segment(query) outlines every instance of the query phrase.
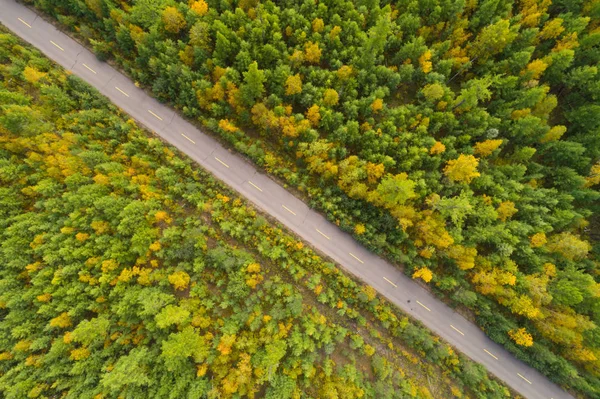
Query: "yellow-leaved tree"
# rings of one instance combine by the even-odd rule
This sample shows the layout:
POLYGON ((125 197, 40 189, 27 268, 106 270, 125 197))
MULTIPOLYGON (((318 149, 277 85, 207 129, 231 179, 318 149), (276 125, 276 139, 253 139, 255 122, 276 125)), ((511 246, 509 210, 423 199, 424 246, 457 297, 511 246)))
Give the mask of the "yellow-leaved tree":
POLYGON ((183 16, 176 7, 170 6, 164 9, 162 14, 162 18, 166 31, 177 34, 186 26, 186 22, 183 16))
POLYGON ((322 51, 319 46, 318 43, 308 42, 305 46, 305 59, 309 62, 315 64, 319 64, 322 52, 322 51))
POLYGON ((458 182, 470 183, 475 177, 479 177, 481 175, 477 170, 479 160, 473 156, 461 154, 457 159, 448 161, 444 169, 444 173, 451 181, 458 182))
POLYGON ((201 16, 205 15, 208 11, 208 4, 203 0, 197 0, 192 3, 191 8, 192 11, 201 16))
POLYGON ((474 149, 475 154, 479 155, 483 157, 486 157, 490 155, 503 143, 503 140, 488 140, 481 142, 476 143, 474 149))
POLYGON ((299 74, 289 76, 286 81, 286 89, 285 94, 288 95, 292 95, 297 94, 302 92, 302 80, 299 74))
POLYGON ((428 283, 432 280, 433 276, 433 274, 431 270, 430 269, 426 267, 421 267, 423 268, 418 269, 413 273, 412 278, 415 279, 420 278, 427 283, 428 283))
POLYGON ((324 91, 323 98, 323 104, 328 106, 332 106, 338 104, 339 98, 339 96, 336 90, 332 89, 327 89, 324 91))
POLYGON ((175 289, 181 291, 185 290, 188 286, 189 285, 190 277, 186 272, 182 271, 178 271, 168 276, 168 281, 173 285, 175 289))
POLYGON ((306 115, 307 118, 310 122, 313 127, 317 127, 319 124, 321 117, 320 113, 320 109, 318 105, 313 105, 307 110, 306 115))
POLYGON ((498 206, 497 211, 498 214, 500 219, 504 222, 509 218, 513 216, 518 210, 515 206, 515 204, 511 201, 504 201, 498 206))
POLYGON ((509 330, 508 334, 512 340, 516 343, 521 346, 529 347, 533 345, 533 337, 529 334, 525 328, 521 328, 517 329, 509 330))

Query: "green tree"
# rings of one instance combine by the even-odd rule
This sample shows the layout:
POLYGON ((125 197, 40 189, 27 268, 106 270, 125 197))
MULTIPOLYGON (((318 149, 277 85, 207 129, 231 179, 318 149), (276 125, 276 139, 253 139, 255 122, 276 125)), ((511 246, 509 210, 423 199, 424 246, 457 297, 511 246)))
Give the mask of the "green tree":
POLYGON ((256 101, 262 97, 265 90, 264 85, 265 79, 264 72, 258 69, 258 65, 255 60, 248 68, 248 71, 243 73, 244 79, 244 83, 240 88, 242 97, 246 105, 250 107, 256 103, 256 101))

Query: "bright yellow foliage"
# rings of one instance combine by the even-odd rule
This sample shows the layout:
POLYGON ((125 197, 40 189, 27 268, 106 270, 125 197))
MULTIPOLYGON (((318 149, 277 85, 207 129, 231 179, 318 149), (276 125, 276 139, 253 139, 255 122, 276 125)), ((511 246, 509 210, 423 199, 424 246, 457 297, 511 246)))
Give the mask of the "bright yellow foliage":
POLYGON ((338 37, 342 30, 340 26, 334 26, 331 30, 329 34, 330 41, 331 40, 333 40, 337 38, 338 37))
POLYGON ((443 173, 452 181, 459 182, 470 183, 473 178, 481 176, 477 169, 479 160, 473 156, 461 154, 457 159, 448 161, 443 173))
POLYGON ((537 59, 530 62, 527 66, 525 70, 521 72, 521 75, 527 75, 531 79, 539 79, 548 66, 542 59, 537 59))
POLYGON ((292 95, 297 94, 302 92, 302 81, 300 75, 296 74, 296 75, 289 76, 286 81, 286 89, 285 94, 288 95, 292 95))
POLYGON ((559 18, 555 18, 546 22, 543 28, 539 34, 538 37, 543 40, 548 39, 553 39, 558 37, 566 29, 562 25, 563 19, 559 18))
POLYGON ((318 43, 308 42, 305 46, 305 59, 310 63, 317 64, 321 61, 320 60, 322 54, 322 50, 319 47, 318 43))
POLYGON ((86 241, 89 237, 89 234, 80 232, 81 233, 77 233, 75 237, 78 241, 82 242, 86 241))
POLYGON ((28 66, 23 69, 23 74, 26 80, 31 83, 36 83, 42 78, 46 76, 48 74, 39 71, 34 68, 28 66))
POLYGON ((385 167, 382 163, 378 164, 373 164, 375 163, 368 162, 366 166, 367 176, 369 184, 373 184, 377 182, 383 175, 385 171, 385 167))
POLYGON ((540 247, 547 243, 547 239, 545 233, 541 232, 537 233, 530 237, 530 244, 532 248, 535 248, 540 247))
POLYGON ((313 127, 317 127, 319 124, 321 116, 319 110, 320 112, 320 109, 318 105, 312 105, 307 111, 306 116, 307 118, 310 122, 313 127))
POLYGON ((173 285, 175 289, 181 291, 185 290, 188 286, 189 285, 190 277, 186 272, 182 271, 178 271, 168 276, 168 281, 173 285))
POLYGON ((44 294, 37 296, 36 299, 40 302, 48 302, 51 300, 52 296, 52 295, 48 293, 44 293, 44 294))
POLYGON ((589 176, 586 179, 586 186, 589 187, 596 185, 600 183, 600 161, 591 167, 591 168, 589 176))
POLYGON ((201 365, 197 365, 197 377, 201 377, 205 375, 207 373, 208 369, 208 363, 205 363, 201 365))
POLYGON ((525 328, 519 328, 518 330, 514 330, 514 329, 509 331, 508 334, 512 340, 516 343, 521 346, 529 347, 533 345, 533 337, 529 334, 525 328))
POLYGON ((156 241, 150 245, 149 248, 151 251, 155 252, 160 250, 161 249, 161 245, 160 242, 156 241))
POLYGON ((203 0, 197 0, 192 3, 191 8, 192 11, 201 16, 203 16, 207 13, 209 8, 207 3, 203 0))
POLYGON ((342 80, 346 80, 350 78, 353 74, 353 68, 350 66, 344 65, 338 69, 336 73, 337 73, 338 78, 342 80))
POLYGON ((376 113, 381 110, 383 109, 383 100, 379 98, 378 98, 374 100, 374 101, 371 105, 371 107, 372 111, 376 113))
POLYGON ((65 328, 71 326, 72 324, 70 317, 67 312, 63 312, 58 316, 50 320, 50 326, 60 328, 65 328))
POLYGON ((124 268, 121 272, 118 277, 118 281, 123 282, 127 282, 131 280, 131 279, 134 275, 133 271, 129 268, 124 268))
POLYGON ((432 69, 431 55, 431 51, 427 50, 420 56, 418 60, 424 73, 429 73, 432 69))
POLYGON ((361 235, 365 233, 366 231, 366 229, 364 225, 359 223, 360 224, 356 224, 354 230, 357 235, 361 235))
POLYGON ((540 140, 541 143, 547 143, 545 142, 555 141, 559 140, 562 136, 567 130, 566 126, 560 125, 556 125, 551 128, 540 140))
POLYGON ((431 247, 425 247, 427 248, 423 248, 419 253, 420 256, 427 259, 430 259, 433 255, 435 251, 435 249, 431 247))
POLYGON ((413 273, 412 278, 415 279, 420 278, 427 283, 428 283, 432 280, 433 276, 433 274, 431 270, 430 269, 426 267, 421 267, 423 268, 418 269, 413 273))
POLYGON ((369 301, 371 301, 376 298, 377 292, 374 288, 368 285, 366 285, 362 287, 362 292, 365 293, 369 301))
POLYGON ((246 269, 248 273, 260 273, 261 269, 261 268, 260 264, 256 263, 250 263, 247 267, 247 269, 246 269))
POLYGON ((312 22, 312 28, 314 32, 322 32, 324 28, 324 23, 323 19, 319 18, 315 18, 312 22))
POLYGON ((232 335, 223 335, 221 338, 217 347, 217 350, 223 355, 227 355, 231 353, 231 348, 235 342, 236 340, 236 335, 234 334, 232 335))
POLYGON ((168 224, 169 224, 172 222, 172 218, 170 218, 167 212, 160 210, 162 211, 157 211, 154 217, 155 222, 163 221, 168 224))
POLYGON ((15 345, 13 349, 18 352, 24 352, 28 351, 31 345, 31 341, 25 340, 19 340, 15 345))
POLYGON ((324 91, 323 100, 323 104, 327 106, 330 106, 337 105, 339 100, 339 96, 336 90, 332 89, 327 89, 324 91))
POLYGON ((76 361, 85 359, 90 356, 90 351, 86 348, 82 347, 84 348, 78 348, 71 351, 70 356, 71 359, 76 361))
POLYGON ((497 140, 488 140, 481 142, 476 143, 474 150, 475 154, 479 155, 482 157, 486 157, 492 154, 504 141, 499 139, 497 140))
POLYGON ((430 147, 429 153, 432 155, 440 154, 446 151, 446 146, 442 143, 438 141, 437 140, 431 148, 430 147))
POLYGON ((496 210, 501 221, 505 222, 508 218, 512 217, 518 210, 513 202, 509 201, 503 201, 496 210))
POLYGON ((232 122, 227 119, 221 119, 218 126, 225 131, 231 133, 236 132, 238 129, 232 122))

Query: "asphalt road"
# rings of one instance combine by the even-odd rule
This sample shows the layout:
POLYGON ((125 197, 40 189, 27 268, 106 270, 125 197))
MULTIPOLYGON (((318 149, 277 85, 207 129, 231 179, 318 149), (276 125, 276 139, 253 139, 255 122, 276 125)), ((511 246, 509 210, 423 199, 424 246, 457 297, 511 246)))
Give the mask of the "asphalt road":
POLYGON ((483 365, 492 373, 526 398, 573 398, 534 369, 523 363, 490 339, 476 326, 444 304, 389 263, 365 249, 351 237, 301 201, 240 156, 227 150, 214 139, 180 117, 171 109, 146 94, 129 79, 105 63, 98 61, 94 54, 38 16, 31 10, 13 0, 0 0, 0 22, 19 36, 39 49, 47 56, 89 83, 136 120, 168 141, 264 211, 269 213, 310 244, 339 263, 342 267, 376 289, 381 294, 475 361, 483 365))

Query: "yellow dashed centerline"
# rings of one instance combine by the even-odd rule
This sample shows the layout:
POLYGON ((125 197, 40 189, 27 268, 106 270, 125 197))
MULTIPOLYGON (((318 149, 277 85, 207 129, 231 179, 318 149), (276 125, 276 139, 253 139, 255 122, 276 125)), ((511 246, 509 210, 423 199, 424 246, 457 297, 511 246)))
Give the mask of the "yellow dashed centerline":
POLYGON ((427 310, 427 311, 431 311, 430 309, 419 301, 417 300, 416 302, 421 306, 427 310))
POLYGON ((32 28, 32 26, 23 20, 24 19, 18 18, 18 20, 29 28, 32 28))
POLYGON ((350 255, 361 263, 364 264, 364 262, 356 256, 354 254, 350 253, 349 253, 350 255))
POLYGON ((262 189, 252 182, 250 181, 247 182, 251 185, 256 189, 261 192, 263 191, 262 189))
POLYGON ((318 229, 315 229, 316 231, 329 240, 330 240, 330 237, 329 237, 318 229))
POLYGON ((181 133, 181 135, 192 143, 195 144, 195 142, 187 136, 185 134, 181 133))
POLYGON ((531 384, 533 383, 519 373, 517 373, 517 375, 530 384, 531 384))
POLYGON ((297 214, 290 209, 284 205, 282 205, 283 208, 294 215, 295 215, 297 214))
POLYGON ((459 333, 464 336, 465 334, 461 331, 457 329, 457 328, 452 325, 450 325, 450 327, 459 333))
POLYGON ((51 40, 50 39, 50 43, 54 45, 56 47, 62 51, 64 51, 64 49, 53 41, 51 40))
POLYGON ((121 93, 127 97, 129 97, 129 95, 121 89, 115 86, 115 89, 119 91, 121 93))
POLYGON ((387 281, 390 284, 396 288, 397 288, 397 285, 388 279, 389 278, 383 277, 383 279, 387 281))
POLYGON ((163 119, 155 113, 153 111, 149 110, 148 111, 149 113, 158 119, 162 121, 163 119))
POLYGON ((498 360, 498 358, 486 349, 483 349, 485 352, 496 360, 498 360))
POLYGON ((214 157, 216 160, 224 166, 228 168, 229 168, 229 165, 228 165, 224 162, 218 158, 216 157, 214 157))
POLYGON ((95 71, 84 63, 82 65, 90 71, 95 74, 97 74, 96 71, 95 71))

